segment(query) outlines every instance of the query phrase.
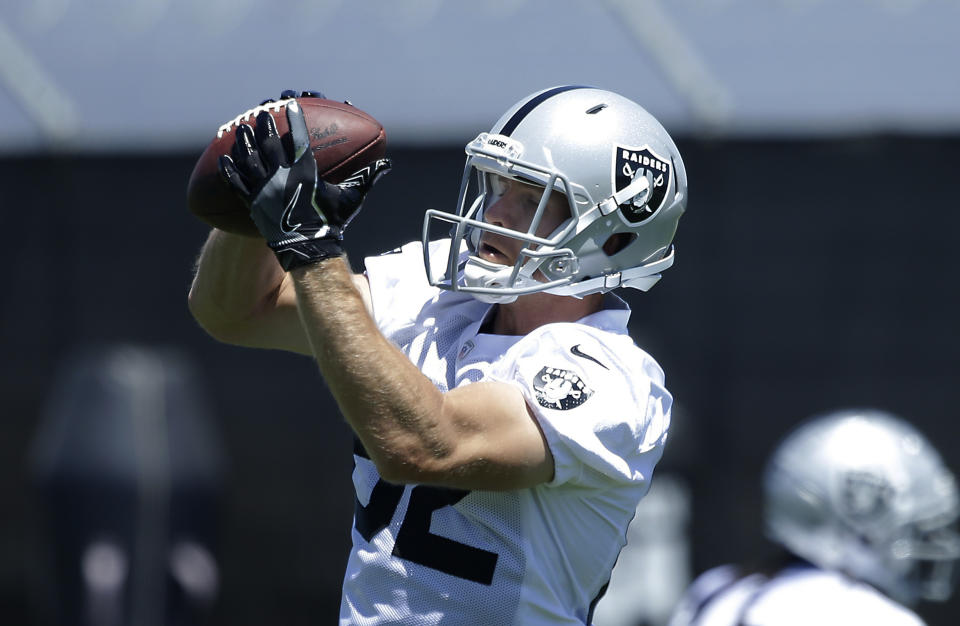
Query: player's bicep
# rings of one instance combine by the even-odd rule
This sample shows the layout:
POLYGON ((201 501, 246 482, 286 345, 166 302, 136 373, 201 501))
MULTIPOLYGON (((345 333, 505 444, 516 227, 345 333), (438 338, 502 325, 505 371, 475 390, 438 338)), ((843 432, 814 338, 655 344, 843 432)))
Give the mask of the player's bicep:
POLYGON ((444 412, 451 425, 456 443, 441 468, 441 472, 431 480, 447 486, 468 489, 501 490, 531 487, 551 480, 553 473, 553 460, 544 435, 520 391, 512 385, 500 382, 481 382, 457 388, 446 393, 444 401, 444 412))

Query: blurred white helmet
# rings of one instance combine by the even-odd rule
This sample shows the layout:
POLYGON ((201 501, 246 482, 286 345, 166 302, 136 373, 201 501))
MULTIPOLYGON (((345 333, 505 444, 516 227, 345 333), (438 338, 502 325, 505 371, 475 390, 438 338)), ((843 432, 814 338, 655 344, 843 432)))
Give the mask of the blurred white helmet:
POLYGON ((660 123, 641 106, 613 92, 589 87, 561 86, 534 93, 512 106, 489 131, 466 145, 467 156, 456 214, 428 209, 423 230, 426 270, 431 284, 449 290, 468 292, 487 302, 510 302, 520 295, 539 291, 580 297, 625 286, 647 291, 674 262, 671 242, 687 199, 687 180, 684 166, 675 144, 660 123), (545 190, 530 228, 525 232, 484 223, 484 210, 498 198, 492 174, 541 186, 545 190), (525 245, 513 266, 491 263, 475 254, 483 230, 515 238, 525 245), (534 235, 551 192, 564 193, 572 216, 545 238, 534 235), (432 267, 425 250, 437 224, 449 229, 453 244, 444 267, 432 267), (619 232, 626 243, 609 255, 603 250, 605 242, 619 232))
POLYGON ((911 604, 922 598, 937 601, 947 600, 954 587, 957 561, 960 556, 960 537, 955 529, 958 516, 958 491, 953 475, 944 465, 939 454, 913 426, 890 414, 875 410, 841 410, 811 418, 788 435, 769 460, 764 475, 765 526, 768 536, 795 554, 820 567, 844 572, 853 577, 871 584, 903 603, 911 604))

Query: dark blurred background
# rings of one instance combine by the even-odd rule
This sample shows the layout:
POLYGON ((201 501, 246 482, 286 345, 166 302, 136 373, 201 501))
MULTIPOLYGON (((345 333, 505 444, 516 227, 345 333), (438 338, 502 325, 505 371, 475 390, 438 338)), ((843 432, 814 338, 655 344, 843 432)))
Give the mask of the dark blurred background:
MULTIPOLYGON (((349 99, 385 123, 395 167, 371 195, 347 237, 348 250, 357 269, 364 257, 418 237, 424 208, 449 208, 456 198, 465 144, 526 93, 560 83, 595 84, 642 102, 676 137, 690 178, 690 203, 677 233, 677 263, 650 293, 628 292, 634 336, 663 366, 676 401, 672 438, 660 468, 664 486, 635 525, 667 533, 672 550, 646 559, 649 576, 675 582, 661 599, 706 567, 765 554, 758 502, 761 464, 785 430, 812 413, 860 404, 889 410, 914 422, 960 472, 960 357, 956 190, 960 148, 960 79, 947 65, 960 51, 950 32, 960 21, 958 5, 920 0, 845 4, 805 1, 561 2, 503 0, 472 9, 441 0, 404 3, 277 2, 269 8, 240 3, 135 2, 81 12, 78 2, 18 2, 0 21, 0 220, 8 241, 0 250, 6 283, 0 314, 2 424, 0 428, 0 624, 51 624, 59 610, 84 603, 61 590, 74 577, 101 590, 103 623, 124 623, 110 607, 110 587, 152 562, 160 578, 136 584, 141 601, 179 606, 138 621, 142 624, 327 624, 335 621, 353 506, 350 435, 309 358, 219 345, 198 329, 185 307, 192 265, 208 229, 185 210, 185 187, 194 163, 218 124, 285 88, 320 88, 332 99, 349 99), (129 529, 123 519, 153 520, 129 529)), ((917 608, 930 625, 955 624, 960 598, 917 608)))

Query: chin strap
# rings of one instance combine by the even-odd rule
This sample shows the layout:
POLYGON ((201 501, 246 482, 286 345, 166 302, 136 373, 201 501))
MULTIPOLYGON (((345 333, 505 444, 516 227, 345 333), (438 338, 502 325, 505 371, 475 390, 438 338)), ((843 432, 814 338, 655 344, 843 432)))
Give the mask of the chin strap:
POLYGON ((651 187, 651 180, 645 175, 638 175, 624 188, 599 203, 599 208, 602 215, 607 215, 614 212, 623 204, 635 198, 640 198, 639 204, 643 204, 648 200, 651 187))
MULTIPOLYGON (((507 303, 515 301, 518 296, 517 294, 494 293, 483 293, 472 290, 478 288, 487 289, 508 288, 513 271, 513 266, 506 266, 489 262, 475 256, 469 256, 463 270, 464 286, 467 287, 472 296, 483 302, 492 303, 507 303)), ((521 283, 523 278, 519 277, 521 283)))
POLYGON ((674 261, 674 253, 672 245, 667 254, 659 260, 631 269, 549 289, 546 292, 558 295, 566 295, 582 297, 594 293, 603 293, 619 287, 627 287, 647 291, 661 279, 661 272, 672 266, 674 261))
POLYGON ((671 246, 667 254, 659 260, 637 268, 631 268, 620 273, 620 286, 635 288, 642 291, 646 291, 661 279, 661 272, 672 266, 674 262, 674 248, 671 246))
MULTIPOLYGON (((515 284, 511 285, 513 267, 492 263, 471 255, 463 267, 464 291, 469 293, 482 302, 493 303, 507 303, 515 301, 520 293, 504 293, 498 289, 522 290, 530 286, 540 284, 522 275, 518 276, 515 284)), ((626 287, 647 291, 660 280, 662 272, 674 264, 674 250, 672 245, 666 255, 660 259, 642 266, 574 283, 545 288, 541 290, 551 294, 581 297, 598 292, 606 292, 619 287, 626 287)))

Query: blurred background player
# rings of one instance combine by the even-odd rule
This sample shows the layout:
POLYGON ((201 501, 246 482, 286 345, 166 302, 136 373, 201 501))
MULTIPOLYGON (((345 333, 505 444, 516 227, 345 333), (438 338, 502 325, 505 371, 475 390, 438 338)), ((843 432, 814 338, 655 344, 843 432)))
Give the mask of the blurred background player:
POLYGON ((958 492, 954 477, 930 442, 908 422, 879 410, 841 410, 809 418, 784 439, 769 460, 764 473, 764 521, 768 537, 782 548, 781 554, 759 566, 724 565, 705 572, 691 586, 673 616, 669 626, 699 626, 811 624, 822 626, 859 624, 916 626, 924 623, 909 607, 921 600, 944 601, 952 594, 960 550, 960 537, 957 533, 958 492))
MULTIPOLYGON (((382 159, 335 186, 318 180, 301 111, 291 99, 286 107, 295 152, 286 154, 269 112, 259 114, 255 131, 241 125, 233 154, 221 160, 221 173, 247 203, 265 241, 213 231, 204 247, 189 299, 192 312, 213 337, 240 345, 283 349, 313 356, 356 438, 354 482, 357 500, 340 615, 342 624, 586 624, 605 587, 639 500, 646 493, 667 437, 672 402, 660 366, 627 335, 628 305, 608 292, 620 286, 648 290, 673 262, 672 239, 686 204, 686 175, 679 152, 663 127, 639 105, 614 93, 594 88, 563 86, 536 92, 513 105, 490 130, 470 142, 457 211, 427 211, 422 240, 365 261, 366 273, 354 276, 343 256, 342 235, 368 190, 391 165, 382 159), (437 227, 444 237, 430 240, 437 227)), ((311 389, 276 389, 277 411, 292 394, 311 394, 311 389)))

